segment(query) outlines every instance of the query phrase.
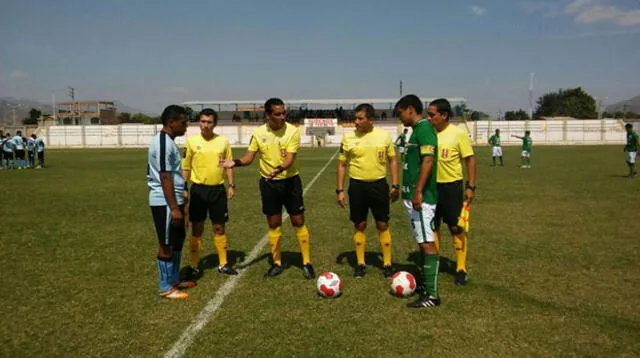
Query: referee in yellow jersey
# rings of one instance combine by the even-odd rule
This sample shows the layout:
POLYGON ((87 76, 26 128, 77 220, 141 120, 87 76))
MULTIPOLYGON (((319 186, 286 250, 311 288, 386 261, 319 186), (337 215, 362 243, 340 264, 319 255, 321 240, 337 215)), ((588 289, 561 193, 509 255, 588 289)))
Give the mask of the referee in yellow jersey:
MULTIPOLYGON (((191 265, 189 275, 194 278, 201 276, 201 272, 199 268, 200 252, 207 214, 212 223, 214 238, 213 242, 219 257, 218 272, 229 275, 237 275, 237 271, 233 269, 227 260, 228 238, 225 232, 225 223, 229 220, 227 201, 235 196, 235 185, 233 169, 223 169, 218 166, 220 159, 232 159, 231 148, 228 139, 223 136, 212 132, 217 123, 217 113, 213 110, 208 108, 202 110, 199 114, 200 135, 189 137, 186 142, 186 149, 182 162, 183 176, 186 183, 192 182, 189 198, 189 214, 192 227, 190 241, 190 251, 191 265), (225 190, 223 172, 225 172, 229 183, 225 190)), ((186 198, 188 193, 184 193, 186 198)))
POLYGON ((391 259, 391 235, 389 229, 390 201, 395 201, 399 198, 398 169, 394 144, 388 132, 373 126, 375 111, 373 106, 369 104, 359 104, 355 110, 355 130, 345 135, 341 144, 337 169, 337 184, 336 191, 338 204, 343 208, 347 204, 344 192, 344 182, 348 164, 348 174, 350 178, 348 191, 350 204, 350 220, 354 223, 355 232, 353 236, 356 251, 357 265, 354 272, 354 277, 361 278, 366 274, 365 251, 366 237, 365 232, 369 209, 373 215, 378 233, 383 259, 383 276, 390 277, 393 273, 391 259), (387 164, 390 168, 392 185, 390 191, 387 179, 387 164))
POLYGON ((295 231, 302 258, 302 265, 303 276, 307 279, 315 278, 315 274, 310 258, 310 241, 309 232, 304 220, 303 188, 296 162, 297 153, 300 146, 300 133, 297 127, 285 121, 286 114, 284 102, 278 98, 271 98, 266 101, 264 107, 267 122, 253 132, 247 152, 239 159, 228 159, 220 162, 220 166, 228 168, 250 165, 255 158, 257 153, 260 153, 260 181, 259 185, 262 203, 262 210, 266 217, 269 229, 268 234, 272 257, 272 264, 264 276, 271 277, 281 274, 284 269, 281 258, 281 240, 282 208, 284 207, 289 215, 295 231))
POLYGON ((457 224, 463 205, 463 200, 472 203, 476 187, 476 158, 467 133, 463 130, 449 123, 452 113, 451 105, 447 99, 436 99, 429 104, 427 111, 428 118, 438 133, 438 161, 437 176, 438 198, 435 217, 436 237, 436 243, 439 248, 439 229, 441 220, 447 225, 452 236, 456 259, 455 285, 465 285, 468 281, 468 273, 466 265, 468 248, 468 236, 464 229, 457 224), (467 182, 463 185, 463 161, 467 170, 467 182))

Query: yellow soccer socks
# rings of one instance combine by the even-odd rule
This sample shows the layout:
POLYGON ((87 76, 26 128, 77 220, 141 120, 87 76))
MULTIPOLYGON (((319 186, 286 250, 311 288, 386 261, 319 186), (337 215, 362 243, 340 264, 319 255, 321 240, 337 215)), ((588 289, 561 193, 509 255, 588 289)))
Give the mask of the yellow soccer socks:
POLYGON ((272 259, 273 257, 273 263, 277 265, 282 265, 281 256, 281 227, 279 226, 273 229, 269 228, 268 232, 268 236, 271 249, 272 259))
POLYGON ((381 247, 381 250, 383 258, 383 266, 387 267, 391 265, 391 235, 388 229, 384 231, 378 231, 378 235, 381 247))
POLYGON ((357 263, 360 267, 360 265, 365 265, 365 256, 366 238, 366 234, 362 231, 356 231, 353 236, 354 243, 356 252, 357 263))
POLYGON ((453 237, 453 245, 455 253, 456 259, 456 271, 463 271, 467 272, 466 264, 467 254, 467 242, 468 240, 467 233, 462 233, 453 237))
POLYGON ((223 266, 227 264, 227 257, 228 241, 228 237, 225 235, 227 234, 221 235, 216 234, 214 238, 214 245, 218 254, 219 260, 219 266, 223 266))
POLYGON ((301 227, 294 227, 296 234, 297 240, 302 257, 302 262, 304 266, 310 263, 310 236, 306 225, 302 225, 301 227))

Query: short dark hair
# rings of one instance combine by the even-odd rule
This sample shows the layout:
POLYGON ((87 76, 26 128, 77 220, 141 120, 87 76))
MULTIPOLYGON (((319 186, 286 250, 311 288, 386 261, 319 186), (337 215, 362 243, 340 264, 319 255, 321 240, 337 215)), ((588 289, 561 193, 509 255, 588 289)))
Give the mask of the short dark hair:
POLYGON ((525 133, 525 135, 530 135, 531 132, 528 130, 526 130, 525 133))
POLYGON ((31 138, 36 139, 37 138, 36 134, 32 134, 31 137, 31 138))
POLYGON ((184 107, 177 105, 169 105, 162 111, 161 118, 163 126, 167 126, 171 122, 175 121, 179 119, 181 115, 188 115, 188 113, 184 107))
POLYGON ((270 98, 265 102, 264 109, 265 113, 268 114, 272 113, 274 105, 275 106, 284 105, 284 102, 279 98, 270 98))
POLYGON ((634 128, 632 127, 634 126, 630 123, 626 123, 628 124, 625 124, 625 128, 628 129, 634 128))
POLYGON ((374 119, 375 117, 375 111, 374 107, 370 104, 366 103, 362 103, 364 104, 360 104, 355 108, 354 113, 361 112, 365 112, 366 117, 369 119, 374 119))
POLYGON ((19 129, 16 133, 17 136, 21 136, 22 135, 22 131, 20 130, 19 129))
POLYGON ((435 106, 438 113, 443 114, 447 113, 447 121, 451 119, 453 115, 453 114, 450 102, 446 99, 442 98, 439 98, 429 103, 429 106, 435 106))
POLYGON ((409 106, 413 107, 416 113, 421 115, 424 109, 423 104, 419 97, 413 94, 409 94, 402 97, 395 105, 395 112, 399 109, 405 109, 409 107, 409 106))
POLYGON ((198 115, 198 119, 202 118, 200 117, 203 116, 213 116, 214 125, 216 122, 217 124, 218 115, 216 111, 210 108, 206 108, 202 110, 201 110, 198 115))

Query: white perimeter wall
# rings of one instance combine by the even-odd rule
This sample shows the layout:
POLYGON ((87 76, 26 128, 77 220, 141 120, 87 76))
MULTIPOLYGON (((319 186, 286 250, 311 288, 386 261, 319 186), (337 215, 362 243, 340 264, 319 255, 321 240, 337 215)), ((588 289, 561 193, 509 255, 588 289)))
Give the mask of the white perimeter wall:
MULTIPOLYGON (((618 120, 607 119, 603 120, 559 120, 537 121, 482 121, 456 124, 467 131, 474 144, 485 145, 497 127, 501 130, 501 137, 503 145, 517 145, 521 143, 519 139, 511 137, 512 134, 522 136, 525 130, 530 130, 534 144, 564 145, 583 144, 620 144, 626 141, 624 123, 618 120)), ((122 125, 51 126, 40 132, 45 139, 48 148, 103 148, 126 147, 145 147, 149 145, 152 137, 160 131, 161 125, 126 124, 122 125)), ((259 125, 258 124, 245 125, 223 126, 216 127, 216 132, 227 137, 234 147, 247 146, 253 132, 259 125)), ((354 130, 353 126, 336 126, 335 135, 326 137, 326 146, 338 146, 345 132, 354 130)), ((376 126, 389 132, 394 141, 402 131, 403 126, 386 123, 376 126)), ((199 133, 199 126, 190 126, 185 136, 177 138, 176 143, 183 145, 186 138, 199 133)), ((306 127, 300 126, 302 146, 314 146, 315 142, 311 136, 304 135, 306 127)))

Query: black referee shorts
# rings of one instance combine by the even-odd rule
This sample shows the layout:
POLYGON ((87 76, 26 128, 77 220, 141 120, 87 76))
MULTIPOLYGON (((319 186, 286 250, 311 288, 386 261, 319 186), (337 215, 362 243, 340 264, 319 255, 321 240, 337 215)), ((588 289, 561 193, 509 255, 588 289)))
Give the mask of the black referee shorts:
POLYGON ((435 216, 436 230, 439 230, 441 220, 450 227, 453 226, 457 226, 459 217, 462 209, 464 196, 463 189, 463 180, 447 183, 437 183, 438 193, 438 199, 435 216))
POLYGON ((293 177, 279 180, 267 180, 263 177, 260 178, 259 186, 262 200, 262 210, 265 215, 270 216, 282 214, 283 205, 290 216, 299 215, 304 212, 303 191, 302 183, 299 174, 293 177))
POLYGON ((385 178, 380 179, 372 182, 368 182, 350 178, 348 192, 349 196, 350 218, 352 222, 357 223, 366 221, 370 209, 375 220, 381 222, 388 222, 390 215, 390 207, 389 186, 385 178))
POLYGON ((207 214, 212 222, 217 224, 221 224, 228 221, 228 205, 226 191, 224 185, 206 185, 193 183, 191 186, 189 200, 189 210, 190 222, 200 222, 205 221, 207 214))
MULTIPOLYGON (((171 208, 166 205, 161 206, 150 206, 156 232, 159 244, 172 246, 175 251, 181 251, 186 235, 184 220, 174 225, 171 219, 171 208)), ((184 213, 184 205, 180 205, 181 212, 184 213)))

